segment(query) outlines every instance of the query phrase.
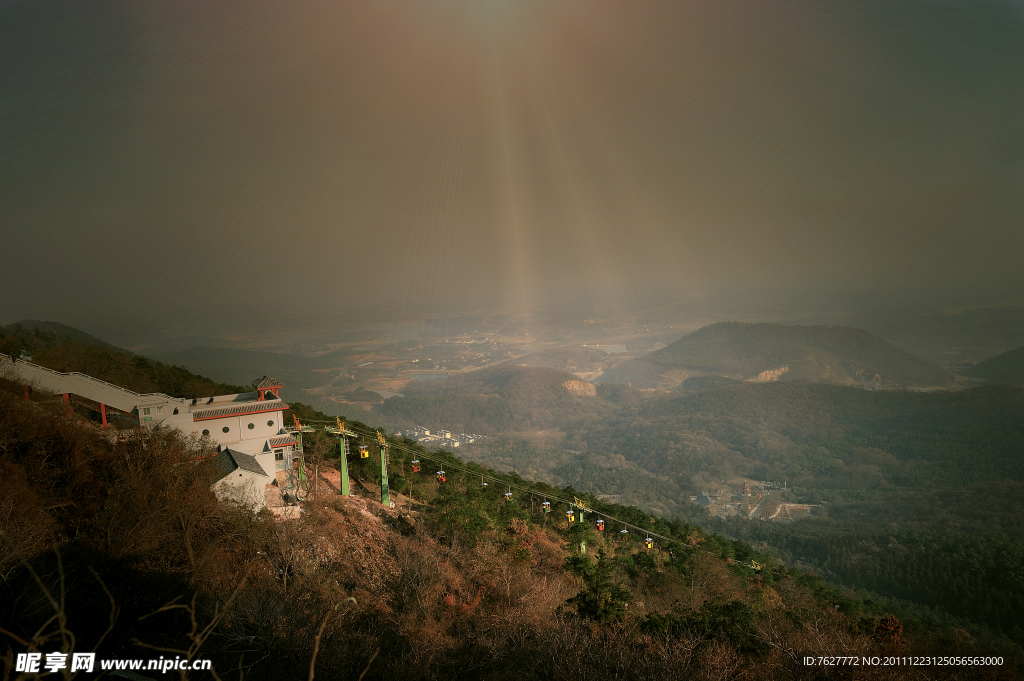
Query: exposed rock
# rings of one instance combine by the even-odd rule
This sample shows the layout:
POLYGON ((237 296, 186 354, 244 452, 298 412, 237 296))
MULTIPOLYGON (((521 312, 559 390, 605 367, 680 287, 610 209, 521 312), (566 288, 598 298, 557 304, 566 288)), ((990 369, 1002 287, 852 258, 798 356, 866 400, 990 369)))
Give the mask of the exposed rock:
POLYGON ((569 380, 564 383, 567 390, 575 395, 584 396, 596 396, 596 386, 590 382, 579 380, 569 380))

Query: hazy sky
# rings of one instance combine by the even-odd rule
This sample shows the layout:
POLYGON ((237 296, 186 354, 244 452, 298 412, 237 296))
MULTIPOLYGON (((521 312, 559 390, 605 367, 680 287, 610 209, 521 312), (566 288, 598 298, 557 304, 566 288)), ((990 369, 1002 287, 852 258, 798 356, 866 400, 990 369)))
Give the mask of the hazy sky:
POLYGON ((290 310, 377 304, 409 319, 481 296, 527 310, 553 295, 587 293, 610 308, 641 310, 651 291, 699 292, 723 288, 877 289, 897 307, 921 307, 925 291, 969 306, 1024 293, 1024 13, 1019 2, 936 0, 587 0, 369 0, 5 1, 0 12, 0 323, 33 317, 77 324, 152 316, 169 325, 290 310))

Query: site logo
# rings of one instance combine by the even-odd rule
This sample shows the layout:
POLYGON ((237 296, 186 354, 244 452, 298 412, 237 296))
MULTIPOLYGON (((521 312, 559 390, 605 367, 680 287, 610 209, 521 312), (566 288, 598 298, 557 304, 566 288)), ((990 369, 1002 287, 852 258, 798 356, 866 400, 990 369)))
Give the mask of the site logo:
MULTIPOLYGON (((80 671, 90 673, 97 671, 96 653, 67 653, 55 652, 46 654, 40 653, 21 653, 17 654, 15 671, 29 673, 53 673, 65 670, 72 672, 80 671)), ((191 661, 187 658, 177 657, 173 659, 161 657, 157 659, 144 660, 138 659, 109 659, 99 660, 99 670, 105 671, 120 670, 148 670, 161 672, 185 670, 199 671, 212 669, 210 660, 197 660, 191 661)))

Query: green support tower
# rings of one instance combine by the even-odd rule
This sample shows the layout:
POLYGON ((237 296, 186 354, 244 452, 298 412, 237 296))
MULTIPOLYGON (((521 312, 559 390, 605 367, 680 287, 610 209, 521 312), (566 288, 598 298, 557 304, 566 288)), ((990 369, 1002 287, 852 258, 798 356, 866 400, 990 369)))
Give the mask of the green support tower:
POLYGON ((350 485, 347 464, 347 457, 349 452, 348 441, 344 434, 345 430, 345 423, 338 418, 337 422, 339 433, 340 461, 340 474, 341 494, 344 496, 350 496, 350 485))
POLYGON ((378 442, 380 450, 381 470, 381 504, 387 508, 391 507, 388 485, 387 462, 387 456, 388 452, 385 437, 382 432, 377 431, 378 442))
POLYGON ((305 472, 301 430, 296 432, 296 438, 297 442, 296 449, 298 466, 297 467, 297 485, 299 489, 307 489, 308 487, 305 472))

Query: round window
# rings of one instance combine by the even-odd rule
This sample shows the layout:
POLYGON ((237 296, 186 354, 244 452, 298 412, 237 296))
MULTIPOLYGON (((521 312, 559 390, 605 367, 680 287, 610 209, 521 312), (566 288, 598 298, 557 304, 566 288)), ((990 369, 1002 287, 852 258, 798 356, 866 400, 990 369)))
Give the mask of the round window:
POLYGON ((272 420, 268 420, 267 423, 267 424, 269 427, 273 427, 275 424, 276 423, 272 420))
POLYGON ((226 426, 222 428, 222 432, 224 433, 228 433, 230 429, 228 429, 230 428, 226 426))
POLYGON ((253 423, 249 423, 251 424, 248 424, 248 429, 252 430, 255 427, 253 423))
POLYGON ((210 432, 207 428, 202 431, 202 435, 205 436, 209 436, 210 432))

